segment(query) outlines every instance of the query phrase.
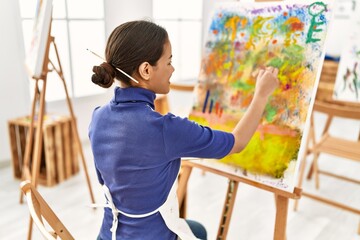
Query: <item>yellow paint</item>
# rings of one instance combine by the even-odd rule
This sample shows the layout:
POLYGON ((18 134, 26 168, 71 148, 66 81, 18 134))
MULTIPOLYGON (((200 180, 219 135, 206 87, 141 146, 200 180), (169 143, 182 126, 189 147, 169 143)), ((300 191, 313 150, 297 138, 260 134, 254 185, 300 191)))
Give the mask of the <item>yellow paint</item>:
POLYGON ((300 144, 300 136, 295 137, 285 136, 280 136, 269 134, 265 134, 265 139, 261 141, 260 134, 256 132, 247 146, 241 153, 228 156, 219 161, 240 167, 252 173, 266 175, 278 178, 283 177, 284 172, 288 167, 291 160, 296 160, 298 151, 300 144))
MULTIPOLYGON (((252 173, 271 176, 277 178, 283 177, 284 172, 288 167, 290 161, 297 160, 297 154, 300 147, 301 136, 299 132, 294 130, 288 129, 284 125, 284 129, 283 133, 277 134, 266 132, 255 132, 255 133, 246 147, 241 153, 233 154, 222 159, 220 161, 231 165, 239 167, 247 171, 252 173), (290 135, 286 133, 290 131, 290 135)), ((221 118, 212 124, 204 117, 192 115, 188 118, 204 126, 211 126, 211 128, 228 132, 231 132, 235 126, 238 120, 237 118, 227 118, 226 114, 221 118)))

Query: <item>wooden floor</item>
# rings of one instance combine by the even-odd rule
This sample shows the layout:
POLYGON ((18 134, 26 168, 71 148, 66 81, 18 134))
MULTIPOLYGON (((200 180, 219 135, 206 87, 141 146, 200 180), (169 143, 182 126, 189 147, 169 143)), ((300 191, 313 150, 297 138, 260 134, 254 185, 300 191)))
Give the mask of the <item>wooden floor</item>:
MULTIPOLYGON (((360 240, 360 236, 357 232, 360 216, 355 214, 334 208, 304 197, 300 201, 298 212, 293 211, 293 200, 289 205, 287 240, 360 240)), ((90 196, 82 169, 80 173, 63 183, 52 188, 40 186, 38 188, 40 192, 77 240, 96 239, 102 220, 102 209, 93 210, 86 205, 90 203, 90 196)), ((263 240, 272 239, 275 215, 275 209, 274 196, 267 192, 259 190, 244 184, 240 184, 238 191, 234 210, 227 239, 234 240, 242 239, 251 240, 263 240)), ((200 170, 194 169, 189 181, 188 198, 188 218, 202 222, 208 230, 208 240, 215 239, 227 185, 227 179, 210 173, 204 173, 200 170)), ((13 178, 11 167, 0 168, 0 240, 17 240, 26 239, 28 227, 29 215, 26 204, 19 204, 19 180, 13 178)), ((360 186, 355 184, 324 176, 320 176, 320 191, 315 190, 313 181, 304 181, 303 189, 309 192, 313 192, 348 204, 353 207, 360 208, 360 186)), ((360 163, 327 155, 322 155, 320 159, 320 167, 360 179, 360 163)), ((88 144, 84 142, 84 149, 96 201, 102 203, 104 198, 96 178, 91 156, 91 151, 88 144)), ((35 227, 33 233, 33 239, 42 239, 35 227)), ((341 122, 342 126, 349 126, 349 122, 341 122)), ((323 119, 319 115, 318 120, 323 119)))

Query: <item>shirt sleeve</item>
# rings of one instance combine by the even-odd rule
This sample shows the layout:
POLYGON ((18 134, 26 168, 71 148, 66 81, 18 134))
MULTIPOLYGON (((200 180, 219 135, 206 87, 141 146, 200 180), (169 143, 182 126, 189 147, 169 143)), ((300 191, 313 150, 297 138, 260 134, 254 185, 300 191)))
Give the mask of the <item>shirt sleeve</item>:
POLYGON ((188 157, 211 158, 217 158, 219 159, 224 157, 232 150, 234 143, 234 137, 232 133, 215 130, 208 127, 202 126, 186 118, 177 117, 172 114, 166 114, 164 118, 163 132, 166 155, 172 159, 175 158, 188 157))
POLYGON ((104 185, 104 181, 101 174, 98 169, 99 168, 95 167, 98 180, 100 184, 100 185, 104 185))
MULTIPOLYGON (((101 107, 96 107, 93 111, 92 116, 92 120, 89 125, 88 128, 88 136, 91 143, 92 141, 91 142, 92 129, 93 131, 92 126, 93 120, 95 116, 96 111, 101 107)), ((103 185, 104 183, 104 181, 97 167, 96 162, 95 163, 95 168, 97 177, 100 184, 103 185)))

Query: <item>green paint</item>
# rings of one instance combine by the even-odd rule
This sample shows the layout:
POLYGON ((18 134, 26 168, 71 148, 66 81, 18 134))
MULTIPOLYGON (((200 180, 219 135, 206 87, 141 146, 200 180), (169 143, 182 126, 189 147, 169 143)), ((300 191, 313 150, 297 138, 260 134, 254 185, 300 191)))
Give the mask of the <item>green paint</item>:
POLYGON ((358 82, 358 76, 356 70, 356 66, 357 64, 354 65, 353 73, 354 77, 353 80, 354 88, 356 99, 359 99, 358 86, 357 88, 358 82))
POLYGON ((317 28, 321 25, 325 24, 325 22, 320 20, 321 21, 317 21, 316 18, 317 17, 321 15, 326 9, 326 5, 322 2, 316 2, 312 4, 311 4, 308 9, 309 14, 312 16, 310 24, 307 35, 306 43, 308 43, 317 42, 321 40, 313 37, 314 32, 320 32, 323 30, 319 28, 317 28))
POLYGON ((290 65, 295 66, 302 63, 306 57, 304 53, 305 48, 299 45, 290 45, 290 46, 283 49, 283 53, 285 54, 284 59, 284 61, 288 62, 290 65))
POLYGON ((265 108, 265 118, 268 123, 271 123, 275 117, 277 113, 277 110, 274 105, 273 107, 271 104, 267 103, 267 104, 265 108))
POLYGON ((241 81, 237 81, 235 82, 231 84, 233 85, 230 85, 236 89, 242 89, 240 90, 246 91, 253 90, 254 88, 254 86, 250 84, 245 83, 241 81))
POLYGON ((284 63, 282 59, 278 57, 276 57, 272 58, 268 63, 268 66, 271 66, 276 68, 280 68, 283 64, 284 63))

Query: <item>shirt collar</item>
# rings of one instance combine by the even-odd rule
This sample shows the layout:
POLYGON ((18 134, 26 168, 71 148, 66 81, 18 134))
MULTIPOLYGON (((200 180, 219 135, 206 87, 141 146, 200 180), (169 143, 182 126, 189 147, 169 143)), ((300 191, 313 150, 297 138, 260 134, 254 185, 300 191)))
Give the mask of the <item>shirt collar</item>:
POLYGON ((144 102, 149 103, 152 108, 154 108, 154 101, 156 97, 155 93, 147 89, 141 88, 132 87, 124 88, 116 87, 114 91, 114 96, 113 101, 117 103, 132 102, 144 102))

